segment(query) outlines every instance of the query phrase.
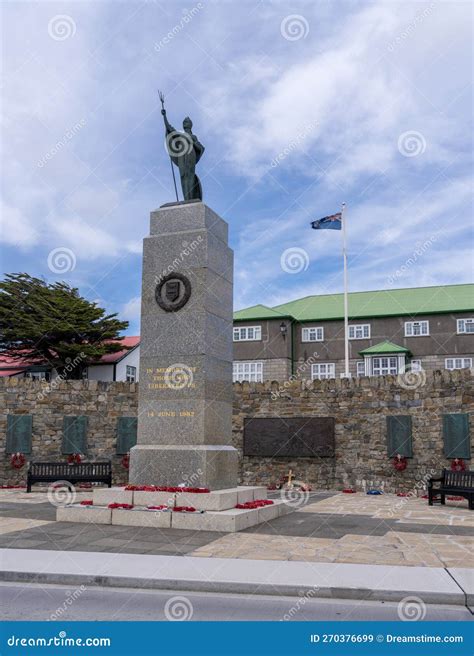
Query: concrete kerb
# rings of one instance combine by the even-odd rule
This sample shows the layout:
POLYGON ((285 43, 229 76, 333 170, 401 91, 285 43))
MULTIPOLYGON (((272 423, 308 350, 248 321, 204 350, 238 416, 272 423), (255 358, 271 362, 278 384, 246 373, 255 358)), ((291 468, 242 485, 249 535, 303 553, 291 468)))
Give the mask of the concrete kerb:
POLYGON ((0 580, 22 582, 150 589, 271 595, 299 596, 310 593, 315 598, 364 600, 397 602, 409 596, 417 596, 426 604, 465 605, 465 593, 451 572, 439 568, 318 563, 189 557, 185 556, 158 556, 126 554, 95 553, 2 549, 0 553, 0 580), (134 572, 130 576, 123 572, 134 572))

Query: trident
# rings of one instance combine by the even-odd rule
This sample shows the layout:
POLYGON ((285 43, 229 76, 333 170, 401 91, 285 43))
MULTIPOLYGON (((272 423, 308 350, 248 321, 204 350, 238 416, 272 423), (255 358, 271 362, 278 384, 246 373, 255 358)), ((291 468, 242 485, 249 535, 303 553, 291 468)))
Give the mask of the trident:
MULTIPOLYGON (((172 174, 174 186, 176 197, 177 202, 179 202, 174 170, 172 161, 171 156, 169 153, 168 147, 167 148, 170 159, 170 163, 172 174)), ((164 102, 165 98, 163 93, 159 90, 158 89, 158 93, 162 108, 163 111, 164 109, 164 102)), ((168 142, 167 145, 168 146, 168 142)))

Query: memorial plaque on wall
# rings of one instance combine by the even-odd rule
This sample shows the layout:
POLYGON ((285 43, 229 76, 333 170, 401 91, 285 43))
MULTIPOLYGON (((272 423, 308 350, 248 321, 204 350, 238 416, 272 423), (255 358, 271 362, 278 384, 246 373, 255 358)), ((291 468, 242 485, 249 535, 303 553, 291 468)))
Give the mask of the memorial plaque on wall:
POLYGON ((293 417, 291 418, 245 418, 244 423, 244 446, 243 450, 244 456, 277 457, 334 457, 335 442, 334 433, 334 417, 293 417))

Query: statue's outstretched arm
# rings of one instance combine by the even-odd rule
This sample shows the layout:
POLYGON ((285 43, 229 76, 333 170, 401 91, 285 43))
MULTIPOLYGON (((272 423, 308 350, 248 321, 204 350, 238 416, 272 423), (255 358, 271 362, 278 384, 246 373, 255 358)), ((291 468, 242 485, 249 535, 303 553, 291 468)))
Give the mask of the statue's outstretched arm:
POLYGON ((166 130, 167 135, 168 134, 172 132, 176 132, 175 128, 170 124, 167 118, 166 111, 165 109, 162 109, 161 112, 163 116, 166 130))

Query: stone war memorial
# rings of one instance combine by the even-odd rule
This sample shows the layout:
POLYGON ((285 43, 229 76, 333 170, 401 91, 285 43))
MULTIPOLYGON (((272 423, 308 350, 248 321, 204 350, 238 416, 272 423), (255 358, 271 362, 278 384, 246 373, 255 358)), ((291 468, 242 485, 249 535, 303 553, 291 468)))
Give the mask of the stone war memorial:
POLYGON ((267 488, 262 486, 239 486, 239 453, 232 443, 232 359, 233 253, 228 244, 228 224, 202 201, 201 185, 194 167, 205 149, 191 132, 192 122, 188 117, 183 122, 184 132, 177 132, 169 123, 163 106, 167 146, 171 161, 179 170, 184 201, 169 202, 150 214, 150 236, 144 238, 141 306, 141 340, 137 443, 130 451, 129 485, 124 488, 94 489, 92 507, 68 506, 57 510, 57 519, 143 526, 171 527, 198 530, 237 531, 277 517, 294 509, 283 500, 267 501, 267 488), (110 504, 133 506, 133 513, 124 507, 110 508, 110 504))

